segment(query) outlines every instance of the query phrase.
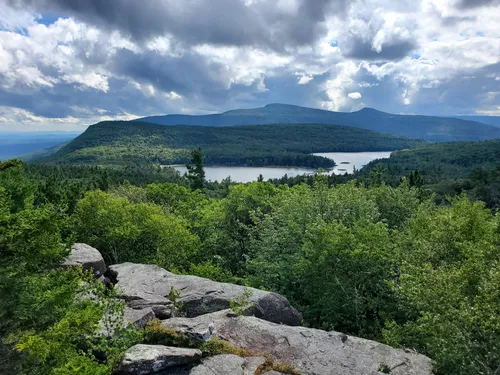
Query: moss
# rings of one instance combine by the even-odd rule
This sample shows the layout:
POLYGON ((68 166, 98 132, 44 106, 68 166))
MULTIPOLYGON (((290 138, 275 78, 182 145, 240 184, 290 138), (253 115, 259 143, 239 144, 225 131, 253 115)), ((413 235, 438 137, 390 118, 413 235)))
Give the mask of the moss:
POLYGON ((202 352, 205 357, 209 357, 221 354, 232 354, 237 355, 241 357, 245 357, 258 356, 258 354, 246 349, 233 346, 226 341, 216 337, 214 337, 202 344, 199 348, 202 352))
POLYGON ((266 361, 257 368, 255 375, 261 375, 273 370, 284 374, 293 375, 301 375, 301 372, 294 368, 291 364, 287 363, 275 363, 273 359, 269 355, 265 355, 266 361))
POLYGON ((148 344, 161 345, 171 346, 186 347, 198 347, 199 345, 190 339, 187 335, 177 332, 170 328, 163 327, 160 320, 156 319, 148 322, 144 330, 144 342, 148 344))

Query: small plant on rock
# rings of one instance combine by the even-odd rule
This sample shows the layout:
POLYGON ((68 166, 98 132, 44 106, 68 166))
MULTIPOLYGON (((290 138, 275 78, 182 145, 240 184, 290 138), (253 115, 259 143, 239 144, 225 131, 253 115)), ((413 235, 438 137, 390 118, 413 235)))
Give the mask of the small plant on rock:
POLYGON ((162 327, 160 319, 155 319, 149 322, 148 322, 144 330, 144 343, 156 345, 163 345, 181 347, 197 347, 198 345, 187 337, 187 336, 174 330, 170 328, 162 327))
POLYGON ((173 311, 175 316, 185 316, 185 312, 182 311, 183 305, 183 303, 178 301, 178 300, 180 296, 180 291, 175 289, 173 286, 171 286, 169 294, 168 293, 168 298, 171 302, 173 306, 173 311))
POLYGON ((238 315, 244 315, 245 312, 251 309, 255 306, 255 303, 250 303, 250 298, 252 297, 253 293, 250 289, 245 288, 244 291, 241 296, 238 297, 233 300, 230 301, 230 307, 233 311, 235 313, 238 315))

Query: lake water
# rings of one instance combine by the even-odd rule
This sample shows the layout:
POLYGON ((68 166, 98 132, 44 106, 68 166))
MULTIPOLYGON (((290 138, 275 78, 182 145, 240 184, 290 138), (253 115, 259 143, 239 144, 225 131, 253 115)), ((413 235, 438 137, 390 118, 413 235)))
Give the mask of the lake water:
POLYGON ((337 165, 334 169, 329 171, 338 174, 346 174, 344 173, 352 174, 354 166, 358 170, 373 160, 385 158, 389 158, 391 151, 384 151, 380 152, 343 152, 321 153, 314 153, 314 155, 319 156, 325 157, 331 159, 335 161, 337 165))
MULTIPOLYGON (((290 178, 299 175, 316 173, 316 169, 295 167, 242 167, 220 166, 207 166, 205 169, 206 179, 212 181, 220 181, 230 176, 232 181, 247 183, 256 180, 261 173, 265 180, 283 177, 286 173, 290 178)), ((314 155, 326 157, 334 160, 338 166, 328 171, 328 173, 342 174, 347 173, 352 174, 353 168, 360 169, 372 160, 389 157, 391 152, 355 152, 315 153, 314 155)), ((176 165, 172 166, 182 174, 187 173, 187 168, 183 165, 176 165)))

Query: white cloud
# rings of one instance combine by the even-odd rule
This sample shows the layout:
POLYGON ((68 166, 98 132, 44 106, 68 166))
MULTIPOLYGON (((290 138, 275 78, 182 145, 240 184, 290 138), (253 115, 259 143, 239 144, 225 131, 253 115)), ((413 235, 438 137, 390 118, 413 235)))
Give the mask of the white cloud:
POLYGON ((302 74, 304 75, 299 75, 299 77, 297 83, 302 85, 307 84, 312 80, 313 80, 313 77, 310 75, 302 74))
POLYGON ((108 92, 109 88, 108 79, 107 77, 100 74, 93 72, 91 72, 84 75, 80 74, 65 75, 61 77, 65 81, 69 83, 75 83, 79 84, 79 87, 84 88, 93 88, 91 89, 99 90, 104 92, 108 92))
MULTIPOLYGON (((49 25, 42 23, 41 15, 26 8, 15 8, 3 3, 0 15, 0 97, 12 107, 4 107, 0 127, 14 119, 24 124, 55 126, 88 124, 99 119, 128 118, 152 114, 179 112, 190 113, 211 113, 228 109, 262 105, 272 101, 291 102, 342 111, 355 110, 364 105, 398 113, 403 112, 431 114, 497 113, 500 98, 498 84, 500 77, 500 29, 498 25, 500 7, 476 7, 465 10, 456 6, 456 0, 368 0, 349 3, 341 17, 328 8, 323 16, 316 17, 320 24, 291 24, 300 9, 302 1, 241 0, 253 12, 269 12, 256 18, 269 20, 259 42, 257 33, 240 46, 229 34, 222 34, 223 41, 218 42, 209 35, 202 39, 175 34, 184 30, 172 28, 162 33, 144 33, 144 39, 135 38, 101 23, 91 24, 88 18, 68 14, 49 25), (123 51, 133 52, 138 59, 124 69, 117 56, 128 56, 123 51), (147 67, 151 57, 157 59, 154 67, 159 70, 151 73, 147 67), (304 38, 305 42, 293 44, 291 40, 304 38), (189 69, 179 69, 187 61, 189 69)), ((174 13, 180 17, 184 14, 192 15, 182 3, 177 3, 174 13)), ((210 23, 201 26, 210 31, 210 23)))

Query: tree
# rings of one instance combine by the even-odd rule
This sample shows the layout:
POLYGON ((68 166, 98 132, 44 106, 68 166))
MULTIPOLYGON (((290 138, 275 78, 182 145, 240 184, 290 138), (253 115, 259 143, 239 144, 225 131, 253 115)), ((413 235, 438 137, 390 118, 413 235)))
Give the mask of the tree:
POLYGON ((424 180, 418 170, 413 170, 415 171, 411 171, 409 175, 409 185, 412 187, 421 188, 423 185, 424 184, 424 180))
POLYGON ((407 320, 389 324, 384 334, 387 343, 416 349, 435 360, 435 374, 455 374, 459 375, 474 374, 489 375, 498 374, 500 365, 500 276, 499 217, 491 214, 481 202, 471 202, 464 196, 453 199, 451 207, 425 209, 421 207, 402 233, 400 244, 399 278, 394 284, 394 290, 400 298, 400 310, 407 320))
POLYGON ((192 189, 195 190, 199 189, 199 190, 203 189, 204 184, 205 180, 204 161, 204 157, 201 148, 192 150, 191 155, 191 163, 194 165, 186 164, 188 171, 187 178, 190 180, 192 189))

